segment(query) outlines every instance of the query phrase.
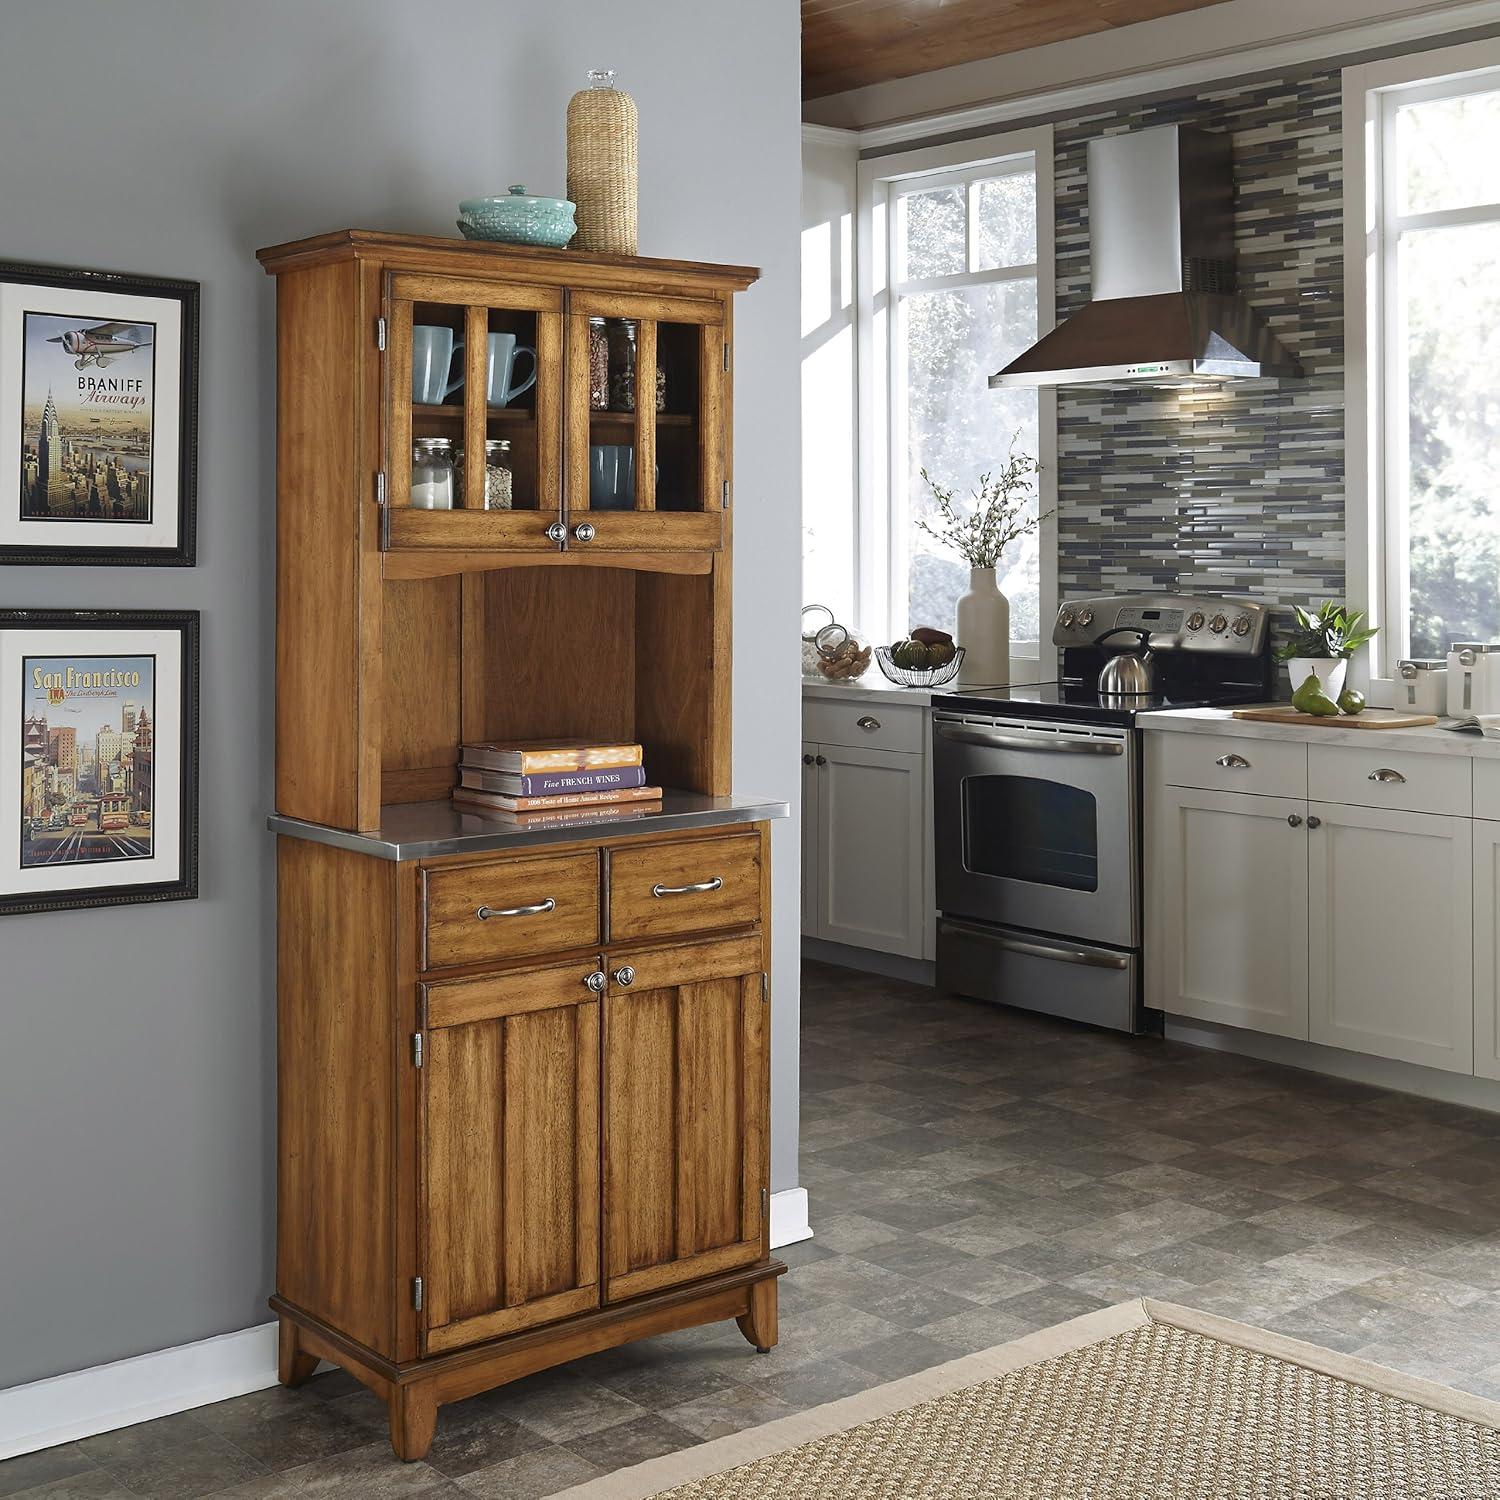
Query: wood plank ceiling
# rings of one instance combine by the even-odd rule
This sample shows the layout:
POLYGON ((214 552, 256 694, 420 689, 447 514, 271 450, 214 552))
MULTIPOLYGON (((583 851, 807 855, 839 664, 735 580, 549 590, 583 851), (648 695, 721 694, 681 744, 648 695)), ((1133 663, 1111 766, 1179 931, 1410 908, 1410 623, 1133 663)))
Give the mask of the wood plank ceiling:
POLYGON ((1222 0, 801 0, 803 96, 812 98, 1202 8, 1222 0))

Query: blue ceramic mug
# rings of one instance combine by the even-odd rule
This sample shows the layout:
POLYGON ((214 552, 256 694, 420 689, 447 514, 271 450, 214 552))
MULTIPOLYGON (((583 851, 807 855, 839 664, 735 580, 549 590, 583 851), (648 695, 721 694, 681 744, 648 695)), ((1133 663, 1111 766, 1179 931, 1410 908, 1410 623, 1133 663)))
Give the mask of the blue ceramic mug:
POLYGON ((454 357, 464 349, 464 343, 450 328, 434 325, 414 325, 412 329, 412 403, 422 405, 440 404, 464 383, 462 371, 455 377, 449 378, 454 357))
POLYGON ((589 503, 591 510, 633 510, 635 502, 635 451, 632 445, 594 444, 590 446, 589 503))
POLYGON ((519 345, 515 334, 492 331, 488 336, 487 403, 489 407, 503 407, 535 385, 537 377, 537 361, 535 348, 519 345), (531 369, 527 378, 519 383, 514 383, 515 362, 523 354, 531 358, 531 369))

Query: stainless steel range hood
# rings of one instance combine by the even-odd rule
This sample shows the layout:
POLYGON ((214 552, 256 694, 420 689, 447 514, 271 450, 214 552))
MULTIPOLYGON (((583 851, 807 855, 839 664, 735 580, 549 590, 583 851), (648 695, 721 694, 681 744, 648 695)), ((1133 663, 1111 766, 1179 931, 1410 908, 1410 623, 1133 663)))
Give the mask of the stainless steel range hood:
POLYGON ((1253 309, 1236 293, 1231 144, 1227 135, 1177 125, 1097 138, 1089 143, 1087 165, 1093 301, 989 379, 990 387, 1123 383, 1162 384, 1256 377, 1301 377, 1302 369, 1253 309))

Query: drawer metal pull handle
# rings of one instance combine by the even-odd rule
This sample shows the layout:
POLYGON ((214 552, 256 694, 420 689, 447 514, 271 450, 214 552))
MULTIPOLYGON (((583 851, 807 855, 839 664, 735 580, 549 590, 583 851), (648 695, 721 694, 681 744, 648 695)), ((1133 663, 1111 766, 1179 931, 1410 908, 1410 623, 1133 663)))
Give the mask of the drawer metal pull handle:
POLYGON ((509 908, 492 908, 486 905, 478 907, 475 915, 481 920, 487 920, 493 917, 523 917, 548 913, 555 909, 556 903, 554 899, 549 898, 539 903, 509 908))
POLYGON ((602 993, 607 986, 608 977, 603 970, 597 970, 585 976, 583 982, 587 989, 596 994, 602 993))
POLYGON ((864 715, 856 721, 858 727, 865 731, 872 732, 879 730, 882 726, 880 721, 872 716, 868 715, 864 715))
POLYGON ((635 980, 635 970, 630 965, 625 965, 614 971, 613 977, 616 983, 623 987, 629 987, 635 980))
POLYGON ((1294 828, 1301 826, 1303 820, 1300 814, 1293 813, 1288 815, 1287 820, 1288 825, 1294 828))
POLYGON ((677 895, 709 892, 719 890, 723 885, 723 878, 715 876, 709 880, 675 887, 655 883, 652 888, 652 895, 658 898, 677 895))
POLYGON ((1317 815, 1310 815, 1307 819, 1307 827, 1314 830, 1318 828, 1322 825, 1322 821, 1317 815))
POLYGON ((1402 773, 1390 768, 1379 768, 1369 774, 1367 780, 1384 784, 1405 784, 1406 778, 1402 773))
POLYGON ((1250 769, 1250 762, 1242 756, 1236 753, 1228 753, 1218 758, 1215 764, 1226 769, 1250 769))

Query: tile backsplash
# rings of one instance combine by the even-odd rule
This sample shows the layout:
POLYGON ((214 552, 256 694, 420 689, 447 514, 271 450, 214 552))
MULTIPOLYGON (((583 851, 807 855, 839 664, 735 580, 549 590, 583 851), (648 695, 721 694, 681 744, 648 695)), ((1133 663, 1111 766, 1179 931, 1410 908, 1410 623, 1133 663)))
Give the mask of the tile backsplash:
POLYGON ((1340 77, 1333 71, 1101 111, 1055 127, 1058 320, 1081 308, 1090 295, 1085 145, 1095 136, 1177 122, 1228 132, 1233 138, 1239 290, 1304 364, 1305 380, 1239 382, 1202 390, 1065 387, 1058 392, 1058 511, 1060 596, 1157 588, 1244 595, 1282 607, 1344 595, 1343 256, 1340 77))

